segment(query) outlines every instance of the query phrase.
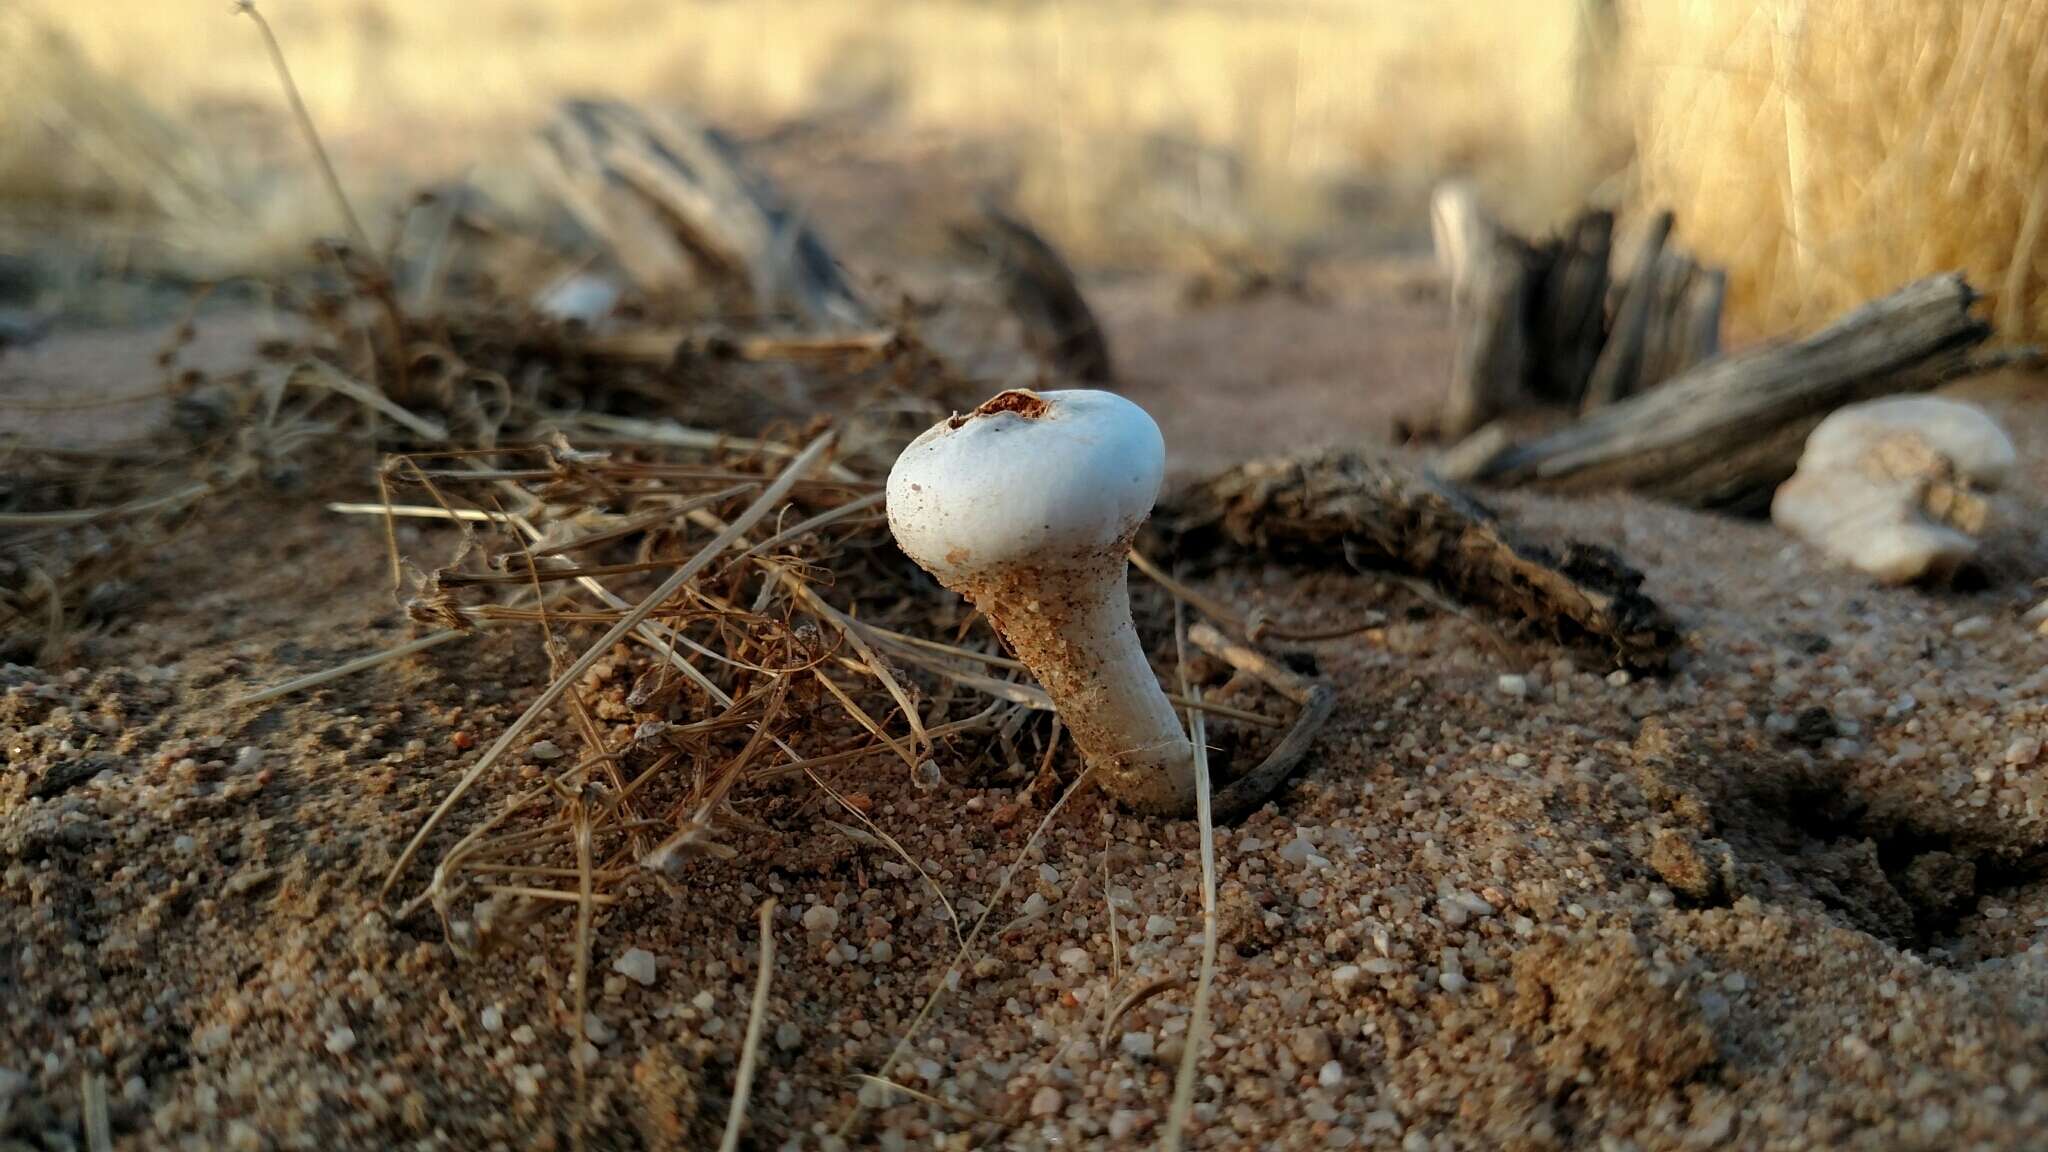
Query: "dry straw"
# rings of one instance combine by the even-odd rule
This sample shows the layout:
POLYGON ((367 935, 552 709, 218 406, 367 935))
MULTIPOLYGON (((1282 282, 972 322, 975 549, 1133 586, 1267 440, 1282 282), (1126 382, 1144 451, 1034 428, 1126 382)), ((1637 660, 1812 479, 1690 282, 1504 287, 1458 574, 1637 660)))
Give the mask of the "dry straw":
POLYGON ((1754 331, 1813 326, 1855 304, 1932 273, 1962 268, 1994 301, 1994 315, 2008 339, 2048 337, 2048 5, 2044 0, 1703 0, 1635 0, 1626 8, 1628 85, 1636 117, 1640 194, 1645 202, 1674 208, 1687 243, 1730 268, 1731 315, 1754 331))

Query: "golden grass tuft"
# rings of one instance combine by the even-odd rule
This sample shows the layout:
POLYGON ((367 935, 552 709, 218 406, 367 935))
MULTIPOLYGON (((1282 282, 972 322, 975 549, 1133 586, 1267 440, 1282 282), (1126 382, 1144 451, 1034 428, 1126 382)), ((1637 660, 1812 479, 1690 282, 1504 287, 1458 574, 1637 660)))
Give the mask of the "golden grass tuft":
POLYGON ((1758 4, 1725 0, 1633 0, 1626 10, 1627 91, 1635 109, 1640 197, 1646 203, 1675 209, 1684 241, 1730 269, 1730 316, 1754 332, 1809 326, 1921 276, 1961 268, 1994 299, 1994 316, 2007 339, 2048 338, 2048 43, 2048 3, 2035 0, 1784 0, 1758 4))

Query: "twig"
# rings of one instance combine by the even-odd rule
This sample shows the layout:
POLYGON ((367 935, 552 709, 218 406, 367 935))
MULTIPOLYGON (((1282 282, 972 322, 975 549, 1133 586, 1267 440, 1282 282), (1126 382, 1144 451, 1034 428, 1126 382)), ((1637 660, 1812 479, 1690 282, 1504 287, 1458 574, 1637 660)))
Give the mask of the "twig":
POLYGON ((1179 987, 1185 983, 1185 976, 1178 972, 1157 977, 1135 988, 1113 1007, 1106 1017, 1102 1029, 1100 1046, 1105 1050, 1109 1048, 1115 1026, 1128 1014, 1157 996, 1179 987))
POLYGON ((1189 639, 1199 647, 1241 671, 1251 674, 1301 707, 1294 725, 1261 764, 1222 790, 1213 801, 1218 818, 1230 823, 1258 809, 1300 766, 1309 748, 1334 709, 1335 691, 1327 684, 1307 680, 1257 651, 1231 641, 1210 625, 1197 623, 1189 632, 1189 639))
POLYGON ((720 1152, 736 1152, 758 1058, 762 1033, 764 1027, 774 960, 773 916, 777 906, 775 898, 771 897, 763 902, 758 911, 761 939, 757 978, 753 992, 748 1023, 743 1041, 741 1058, 735 1076, 734 1086, 723 1136, 720 1143, 720 1152))

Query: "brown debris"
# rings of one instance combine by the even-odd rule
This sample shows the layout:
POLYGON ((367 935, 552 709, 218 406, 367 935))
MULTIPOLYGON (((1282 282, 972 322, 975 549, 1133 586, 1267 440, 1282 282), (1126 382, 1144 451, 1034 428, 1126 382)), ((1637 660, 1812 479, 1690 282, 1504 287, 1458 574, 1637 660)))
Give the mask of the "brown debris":
POLYGON ((1640 590, 1643 575, 1606 548, 1574 540, 1551 547, 1523 539, 1476 502, 1453 489, 1401 468, 1348 451, 1314 456, 1253 461, 1193 485, 1169 498, 1154 519, 1184 557, 1236 552, 1311 565, 1344 563, 1421 577, 1460 601, 1476 603, 1550 633, 1559 642, 1598 649, 1628 668, 1651 670, 1665 668, 1680 637, 1677 624, 1640 590))

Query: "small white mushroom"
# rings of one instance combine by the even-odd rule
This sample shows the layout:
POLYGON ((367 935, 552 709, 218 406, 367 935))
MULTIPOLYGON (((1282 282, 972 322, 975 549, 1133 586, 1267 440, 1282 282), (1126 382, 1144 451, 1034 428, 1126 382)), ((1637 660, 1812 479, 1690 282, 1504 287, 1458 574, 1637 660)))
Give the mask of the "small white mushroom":
POLYGON ((1164 442, 1156 425, 1140 407, 1112 393, 1086 390, 1034 392, 1012 389, 925 432, 900 454, 887 483, 887 511, 893 533, 906 554, 979 609, 1046 690, 1104 787, 1129 806, 1152 813, 1182 815, 1194 807, 1192 747, 1147 660, 1131 619, 1126 583, 1129 543, 1154 506, 1164 477, 1164 442))
POLYGON ((1997 423, 1972 404, 1920 396, 1892 398, 1848 406, 1828 416, 1809 436, 1794 476, 1779 488, 1773 499, 1772 518, 1779 526, 1881 580, 1892 583, 1946 578, 1973 557, 1991 518, 1991 506, 1980 493, 1997 488, 2016 464, 2015 448, 1997 423))

